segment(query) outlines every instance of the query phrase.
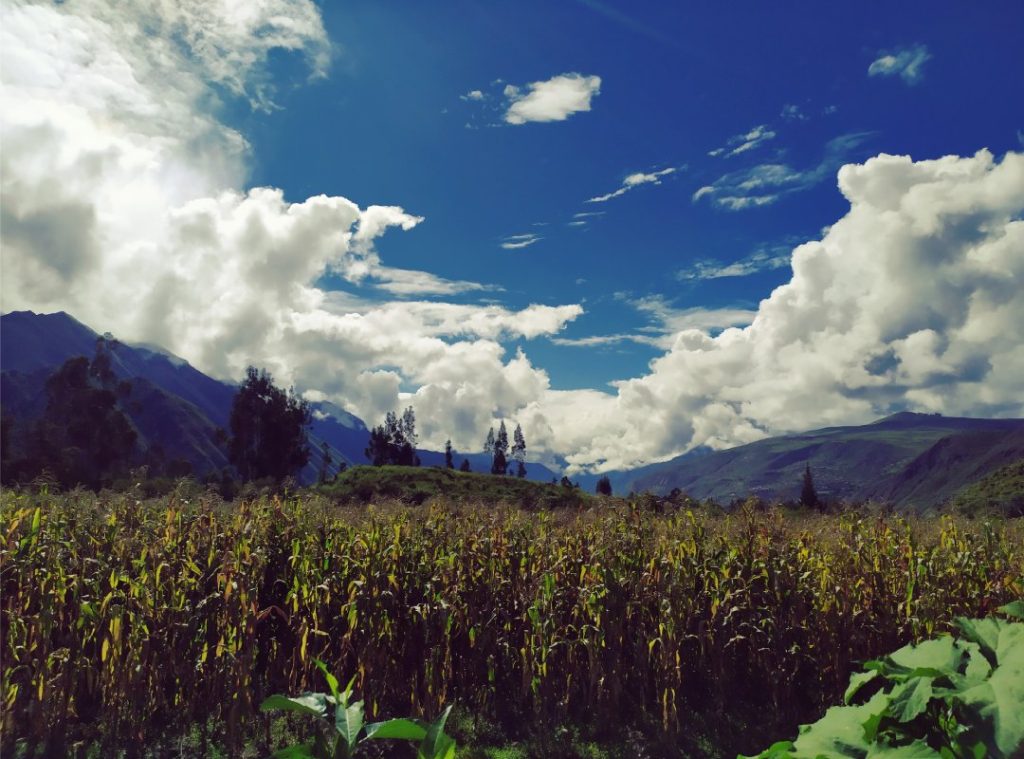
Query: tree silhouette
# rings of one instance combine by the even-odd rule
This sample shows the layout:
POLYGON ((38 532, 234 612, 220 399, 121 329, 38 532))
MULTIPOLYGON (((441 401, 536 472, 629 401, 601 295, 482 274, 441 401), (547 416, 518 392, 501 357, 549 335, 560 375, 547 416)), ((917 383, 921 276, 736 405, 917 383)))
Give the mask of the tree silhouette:
POLYGON ((459 468, 463 472, 471 472, 471 466, 468 458, 464 458, 459 468))
POLYGON ((245 379, 234 398, 229 425, 231 436, 229 447, 229 458, 243 479, 271 478, 279 484, 287 476, 295 474, 309 462, 310 450, 307 444, 307 430, 311 423, 311 411, 307 402, 296 396, 293 390, 285 391, 275 386, 271 375, 267 371, 248 366, 245 379))
POLYGON ((603 476, 597 481, 595 491, 598 495, 612 496, 612 486, 608 476, 603 476))
POLYGON ((454 469, 453 452, 451 441, 452 440, 448 439, 445 445, 445 465, 447 469, 454 469))
POLYGON ((517 422, 513 438, 514 442, 511 450, 513 459, 516 463, 516 476, 520 478, 525 478, 526 474, 525 457, 526 459, 526 442, 520 425, 517 422))
POLYGON ((507 456, 509 447, 508 436, 504 421, 503 419, 494 440, 492 466, 491 473, 498 475, 506 475, 508 464, 507 456))
POLYGON ((371 434, 365 454, 374 466, 392 465, 419 466, 421 461, 415 451, 417 436, 415 429, 415 415, 412 407, 408 407, 400 419, 395 412, 387 412, 384 424, 371 429, 371 434))
POLYGON ((815 488, 810 468, 808 463, 806 466, 803 478, 803 484, 800 499, 801 504, 810 508, 820 508, 821 504, 815 488))

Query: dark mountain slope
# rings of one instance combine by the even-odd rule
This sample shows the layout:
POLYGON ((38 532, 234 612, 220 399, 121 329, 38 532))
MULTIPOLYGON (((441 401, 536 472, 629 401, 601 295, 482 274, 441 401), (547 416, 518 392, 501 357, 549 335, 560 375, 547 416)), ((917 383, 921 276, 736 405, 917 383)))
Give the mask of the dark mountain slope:
MULTIPOLYGON (((635 482, 637 488, 665 494, 675 486, 695 497, 726 501, 752 494, 767 498, 796 499, 799 495, 804 467, 810 464, 820 496, 831 499, 860 500, 876 492, 883 496, 880 483, 890 483, 890 488, 905 488, 885 493, 886 497, 905 498, 910 475, 901 479, 901 474, 918 457, 944 438, 970 433, 972 442, 963 444, 973 450, 989 449, 977 441, 1000 439, 1007 434, 1024 428, 1024 420, 992 420, 900 413, 863 426, 836 427, 768 439, 695 458, 680 458, 658 466, 635 482)), ((947 492, 934 482, 915 491, 917 502, 931 504, 947 492)))
POLYGON ((864 495, 874 500, 886 501, 905 508, 925 507, 947 502, 968 484, 980 480, 996 470, 1024 457, 1024 424, 1008 430, 991 429, 981 431, 974 429, 942 438, 908 464, 903 470, 875 486, 866 490, 864 495))

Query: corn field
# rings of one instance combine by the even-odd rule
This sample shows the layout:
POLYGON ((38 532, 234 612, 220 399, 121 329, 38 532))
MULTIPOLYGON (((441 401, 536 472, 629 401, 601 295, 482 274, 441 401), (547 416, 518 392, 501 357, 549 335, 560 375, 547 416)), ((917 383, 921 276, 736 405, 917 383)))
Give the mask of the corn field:
POLYGON ((341 508, 319 497, 261 498, 227 505, 207 495, 140 501, 127 495, 7 493, 0 512, 3 750, 71 756, 86 745, 136 754, 199 726, 204 739, 237 753, 263 729, 257 706, 266 695, 320 689, 314 658, 323 659, 344 683, 352 676, 370 717, 436 713, 453 702, 513 733, 520 724, 638 725, 667 745, 685 746, 696 720, 734 752, 756 750, 769 738, 815 718, 841 696, 851 672, 863 660, 950 628, 956 615, 979 617, 1024 594, 1024 523, 1012 522, 921 521, 879 515, 808 516, 744 508, 728 516, 700 510, 659 515, 625 502, 581 512, 534 513, 489 505, 431 504, 341 508))

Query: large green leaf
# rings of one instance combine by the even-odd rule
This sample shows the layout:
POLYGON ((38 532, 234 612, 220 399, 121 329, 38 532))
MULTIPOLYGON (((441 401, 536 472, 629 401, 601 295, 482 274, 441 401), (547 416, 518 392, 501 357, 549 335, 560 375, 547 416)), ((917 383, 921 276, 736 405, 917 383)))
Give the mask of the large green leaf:
POLYGON ((979 645, 983 654, 992 662, 996 662, 996 649, 1001 630, 1007 624, 1001 620, 992 618, 980 619, 973 619, 959 618, 956 623, 960 629, 962 637, 979 645))
POLYGON ((401 718, 379 722, 371 723, 366 726, 365 739, 397 739, 419 741, 423 740, 427 734, 427 727, 417 721, 401 718))
POLYGON ((870 746, 865 737, 864 723, 873 716, 884 711, 889 703, 889 696, 883 692, 878 692, 867 703, 857 706, 842 706, 829 708, 823 718, 814 724, 801 727, 801 733, 795 741, 792 756, 796 759, 815 759, 822 755, 829 757, 864 757, 870 746))
POLYGON ((851 676, 849 685, 844 695, 844 701, 847 705, 864 685, 876 678, 880 673, 876 670, 871 670, 865 672, 855 673, 851 676))
POLYGON ((1016 619, 1024 621, 1024 600, 1018 600, 1008 604, 1007 604, 999 608, 999 611, 1005 615, 1016 619))
POLYGON ((896 686, 892 691, 890 696, 891 700, 889 712, 891 716, 900 722, 908 722, 914 719, 925 711, 933 694, 931 677, 916 677, 896 686))
POLYGON ((954 638, 948 635, 936 639, 926 640, 919 644, 905 646, 885 658, 908 674, 916 670, 937 670, 943 673, 957 672, 964 652, 956 646, 954 638))
POLYGON ((299 696, 291 697, 280 695, 273 695, 264 700, 260 706, 260 711, 268 711, 278 709, 305 713, 320 717, 324 717, 326 713, 327 699, 326 694, 318 693, 304 693, 299 696))
POLYGON ((960 695, 960 701, 975 712, 992 729, 991 742, 1006 756, 1016 756, 1024 746, 1024 623, 1004 624, 995 643, 998 666, 987 681, 970 688, 960 695))
MULTIPOLYGON (((319 659, 314 659, 314 663, 323 675, 330 689, 332 695, 333 695, 337 704, 344 702, 339 693, 339 683, 337 679, 329 670, 324 662, 319 659)), ((348 701, 347 698, 343 700, 348 701)))
POLYGON ((877 745, 872 747, 868 752, 865 759, 941 759, 942 755, 922 741, 918 740, 908 745, 895 747, 877 745))
POLYGON ((348 748, 348 755, 350 756, 359 740, 359 736, 364 724, 364 702, 360 700, 348 706, 339 705, 335 710, 335 728, 348 748))
POLYGON ((455 744, 451 738, 444 734, 444 726, 452 708, 450 704, 434 722, 429 725, 426 735, 418 748, 417 759, 445 759, 450 756, 454 756, 455 744))

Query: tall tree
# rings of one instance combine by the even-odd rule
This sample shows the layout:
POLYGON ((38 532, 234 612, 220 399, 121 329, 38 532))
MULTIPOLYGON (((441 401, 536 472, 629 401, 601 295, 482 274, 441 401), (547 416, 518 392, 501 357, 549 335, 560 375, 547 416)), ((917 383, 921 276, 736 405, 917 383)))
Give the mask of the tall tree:
POLYGON ((495 440, 495 432, 493 426, 489 428, 489 430, 484 445, 484 452, 489 455, 493 456, 495 440))
POLYGON ((419 466, 421 461, 415 451, 417 436, 415 428, 415 416, 413 408, 409 406, 400 419, 394 411, 387 412, 384 424, 372 429, 371 434, 365 454, 374 466, 392 465, 419 466))
POLYGON ((447 469, 454 469, 453 452, 451 441, 452 440, 448 439, 445 445, 445 465, 447 469))
POLYGON ((494 440, 493 450, 492 467, 491 474, 506 475, 508 464, 508 453, 509 447, 507 430, 503 419, 494 440))
POLYGON ((801 504, 810 508, 821 508, 821 504, 815 488, 809 464, 806 465, 800 499, 801 504))
POLYGON ((612 496, 612 487, 609 476, 605 475, 598 480, 596 484, 596 494, 607 496, 612 496))
POLYGON ((249 366, 245 378, 234 398, 229 425, 230 431, 229 458, 243 479, 270 478, 279 483, 287 476, 295 474, 308 463, 311 454, 307 442, 307 430, 311 423, 311 411, 308 403, 295 395, 293 390, 285 391, 275 386, 271 375, 266 371, 249 366))
POLYGON ((84 356, 67 360, 45 383, 46 407, 42 417, 30 431, 28 443, 28 457, 18 465, 20 477, 31 478, 48 469, 62 486, 71 487, 79 484, 95 489, 111 484, 114 479, 127 473, 129 466, 142 462, 136 450, 137 434, 123 408, 133 389, 127 381, 118 381, 112 368, 114 352, 119 345, 114 341, 101 338, 97 340, 95 355, 91 361, 84 356))
POLYGON ((526 468, 525 464, 526 454, 526 442, 520 424, 517 423, 513 437, 513 445, 511 450, 512 458, 516 463, 516 476, 520 478, 525 478, 526 474, 526 468))

